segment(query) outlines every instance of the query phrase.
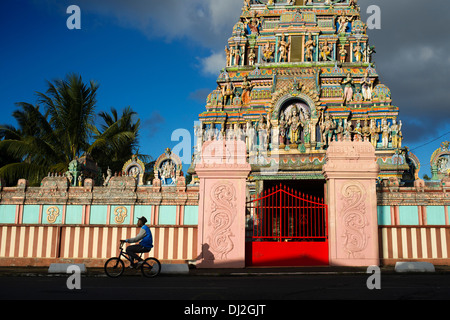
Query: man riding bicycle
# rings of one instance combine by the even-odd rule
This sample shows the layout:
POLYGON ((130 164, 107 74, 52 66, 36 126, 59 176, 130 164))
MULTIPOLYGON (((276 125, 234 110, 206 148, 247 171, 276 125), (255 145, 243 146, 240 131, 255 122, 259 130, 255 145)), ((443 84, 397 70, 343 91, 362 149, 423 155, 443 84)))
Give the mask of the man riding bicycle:
POLYGON ((149 227, 146 224, 148 220, 144 217, 138 218, 137 227, 140 227, 141 229, 139 233, 136 237, 124 240, 120 242, 133 243, 139 242, 139 244, 131 245, 126 248, 126 252, 131 259, 131 267, 138 267, 143 263, 143 259, 137 254, 141 253, 145 253, 150 252, 153 246, 152 234, 149 227), (133 262, 136 260, 138 261, 137 265, 133 262))

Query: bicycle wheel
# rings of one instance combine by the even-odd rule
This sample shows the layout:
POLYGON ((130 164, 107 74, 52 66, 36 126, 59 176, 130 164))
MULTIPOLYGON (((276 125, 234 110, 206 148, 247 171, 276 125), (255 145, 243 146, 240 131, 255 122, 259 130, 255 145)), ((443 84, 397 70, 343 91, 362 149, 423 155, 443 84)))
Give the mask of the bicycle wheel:
POLYGON ((112 278, 116 278, 122 275, 125 269, 125 267, 124 263, 121 259, 117 257, 113 257, 106 261, 104 268, 106 275, 112 278))
POLYGON ((142 274, 146 277, 151 278, 156 276, 160 273, 161 269, 161 265, 159 261, 155 258, 147 258, 142 264, 141 268, 142 274))

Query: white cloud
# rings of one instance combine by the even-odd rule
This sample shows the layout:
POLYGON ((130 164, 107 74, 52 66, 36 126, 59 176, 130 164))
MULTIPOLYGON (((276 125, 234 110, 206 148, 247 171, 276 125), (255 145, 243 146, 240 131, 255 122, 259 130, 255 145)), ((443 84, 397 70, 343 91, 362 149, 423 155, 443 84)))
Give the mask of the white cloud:
POLYGON ((119 24, 137 29, 149 37, 160 37, 169 40, 180 38, 188 38, 208 49, 216 50, 223 45, 231 34, 233 25, 238 21, 243 2, 242 0, 191 0, 187 1, 177 0, 167 0, 163 1, 151 0, 95 0, 78 0, 77 4, 85 11, 115 18, 119 24))
POLYGON ((209 56, 205 58, 200 58, 201 67, 202 71, 205 75, 213 75, 218 76, 222 68, 223 69, 226 65, 226 60, 225 53, 219 53, 213 53, 209 56))

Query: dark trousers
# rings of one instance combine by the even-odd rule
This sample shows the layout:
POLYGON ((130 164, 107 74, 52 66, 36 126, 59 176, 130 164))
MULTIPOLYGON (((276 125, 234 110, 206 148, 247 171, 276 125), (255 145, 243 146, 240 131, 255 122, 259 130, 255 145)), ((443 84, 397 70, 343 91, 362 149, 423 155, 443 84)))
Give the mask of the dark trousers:
POLYGON ((132 263, 133 265, 135 260, 141 261, 142 260, 138 254, 141 253, 145 253, 150 252, 151 249, 143 247, 142 245, 138 244, 134 245, 131 245, 126 248, 126 252, 128 255, 132 260, 132 263))

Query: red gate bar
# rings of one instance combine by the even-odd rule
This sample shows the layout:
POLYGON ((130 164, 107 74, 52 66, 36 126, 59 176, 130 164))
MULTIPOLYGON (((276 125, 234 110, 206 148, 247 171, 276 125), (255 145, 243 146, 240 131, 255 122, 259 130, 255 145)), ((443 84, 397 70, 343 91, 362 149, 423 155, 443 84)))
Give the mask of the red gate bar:
POLYGON ((274 241, 281 242, 286 241, 327 240, 327 206, 322 198, 306 195, 281 185, 279 186, 263 191, 257 199, 250 201, 249 209, 253 219, 253 237, 254 241, 274 241))

